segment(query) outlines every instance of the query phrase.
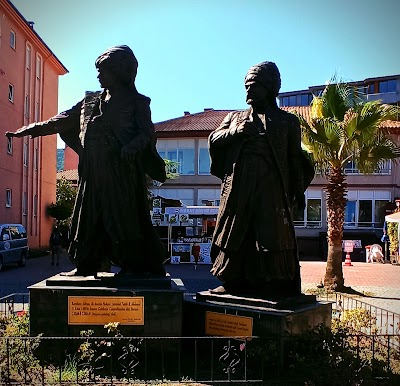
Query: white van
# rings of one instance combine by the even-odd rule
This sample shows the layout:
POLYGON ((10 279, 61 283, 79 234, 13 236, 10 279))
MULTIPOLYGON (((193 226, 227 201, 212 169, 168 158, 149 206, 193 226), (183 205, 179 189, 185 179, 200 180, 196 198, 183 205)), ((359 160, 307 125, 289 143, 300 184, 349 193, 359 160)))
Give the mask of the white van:
POLYGON ((27 234, 25 228, 20 224, 0 224, 0 272, 4 266, 11 263, 15 263, 22 267, 26 265, 26 262, 28 255, 29 248, 28 250, 27 234))

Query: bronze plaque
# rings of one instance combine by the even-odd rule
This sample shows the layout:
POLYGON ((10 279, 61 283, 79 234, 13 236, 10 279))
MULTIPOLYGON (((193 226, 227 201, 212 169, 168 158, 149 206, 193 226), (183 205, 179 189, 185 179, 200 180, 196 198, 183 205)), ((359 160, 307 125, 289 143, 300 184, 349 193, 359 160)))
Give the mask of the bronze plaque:
POLYGON ((111 322, 118 322, 122 325, 144 325, 144 297, 110 297, 88 296, 68 296, 68 324, 73 325, 104 325, 111 322))
POLYGON ((207 310, 206 315, 206 325, 205 331, 206 335, 229 336, 252 337, 253 318, 213 312, 207 310))

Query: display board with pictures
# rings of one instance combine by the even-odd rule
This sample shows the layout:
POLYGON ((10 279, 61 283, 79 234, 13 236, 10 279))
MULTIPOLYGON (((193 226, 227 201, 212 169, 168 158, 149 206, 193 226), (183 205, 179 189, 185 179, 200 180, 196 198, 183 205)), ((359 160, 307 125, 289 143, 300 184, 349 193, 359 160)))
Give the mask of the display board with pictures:
POLYGON ((172 257, 180 256, 179 257, 179 261, 180 263, 185 262, 189 263, 191 260, 191 244, 181 243, 177 243, 175 244, 171 244, 171 262, 173 261, 172 257))

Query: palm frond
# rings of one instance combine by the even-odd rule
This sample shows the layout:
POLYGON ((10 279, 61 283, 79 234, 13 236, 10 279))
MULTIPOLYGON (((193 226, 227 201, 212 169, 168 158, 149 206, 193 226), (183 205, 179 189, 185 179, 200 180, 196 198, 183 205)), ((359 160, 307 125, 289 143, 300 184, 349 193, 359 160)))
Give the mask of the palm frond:
POLYGON ((381 133, 375 137, 374 140, 368 143, 364 143, 362 147, 359 150, 357 157, 355 157, 356 165, 360 172, 367 174, 372 173, 379 169, 383 165, 386 160, 395 160, 400 157, 400 147, 394 142, 389 138, 386 137, 381 133))
POLYGON ((323 103, 323 116, 325 117, 334 118, 342 122, 348 110, 361 102, 361 100, 353 87, 346 83, 340 80, 334 75, 325 89, 322 95, 323 103))

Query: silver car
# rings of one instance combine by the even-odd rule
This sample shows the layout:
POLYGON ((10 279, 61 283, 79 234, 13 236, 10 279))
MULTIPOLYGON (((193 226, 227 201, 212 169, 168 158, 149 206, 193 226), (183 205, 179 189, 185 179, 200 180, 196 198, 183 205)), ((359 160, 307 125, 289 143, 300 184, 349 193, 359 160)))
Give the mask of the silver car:
POLYGON ((0 272, 4 266, 11 263, 15 263, 21 267, 25 266, 28 255, 29 247, 28 249, 27 234, 25 228, 20 224, 0 224, 0 272))

